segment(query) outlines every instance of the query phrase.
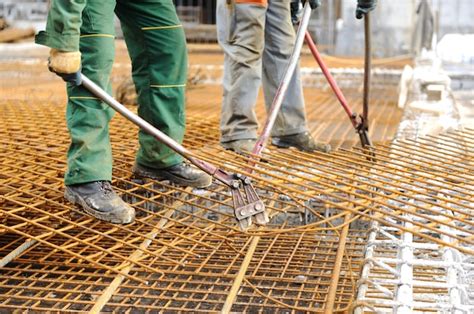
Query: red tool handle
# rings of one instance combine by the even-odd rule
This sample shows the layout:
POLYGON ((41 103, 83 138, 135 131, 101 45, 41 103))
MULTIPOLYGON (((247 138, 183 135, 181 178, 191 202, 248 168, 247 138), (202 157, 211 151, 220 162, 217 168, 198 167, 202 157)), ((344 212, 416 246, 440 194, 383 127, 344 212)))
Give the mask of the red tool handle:
POLYGON ((321 69, 328 82, 335 94, 340 103, 349 117, 354 127, 358 127, 357 116, 350 108, 345 97, 324 62, 308 30, 305 35, 305 39, 313 55, 321 69))

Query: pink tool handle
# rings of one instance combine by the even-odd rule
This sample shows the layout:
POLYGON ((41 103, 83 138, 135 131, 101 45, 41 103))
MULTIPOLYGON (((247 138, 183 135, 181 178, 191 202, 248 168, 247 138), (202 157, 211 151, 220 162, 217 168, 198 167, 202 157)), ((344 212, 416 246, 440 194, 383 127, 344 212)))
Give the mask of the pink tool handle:
POLYGON ((356 117, 349 106, 348 107, 347 101, 344 96, 333 77, 329 71, 322 58, 311 36, 307 30, 305 34, 305 39, 313 55, 321 69, 328 82, 335 94, 337 98, 349 117, 354 127, 356 127, 358 124, 356 120, 356 117))

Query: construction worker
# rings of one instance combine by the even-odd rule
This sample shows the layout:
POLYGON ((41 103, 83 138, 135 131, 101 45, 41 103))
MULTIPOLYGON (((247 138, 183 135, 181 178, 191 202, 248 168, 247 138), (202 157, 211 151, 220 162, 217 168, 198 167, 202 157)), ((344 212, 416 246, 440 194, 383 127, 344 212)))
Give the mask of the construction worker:
MULTIPOLYGON (((187 78, 187 54, 184 32, 172 0, 69 0, 52 0, 45 31, 39 33, 36 37, 36 43, 50 47, 49 68, 68 81, 67 87, 68 99, 66 116, 71 142, 67 156, 68 168, 65 177, 65 197, 96 218, 114 223, 125 224, 134 221, 135 211, 116 194, 111 187, 112 171, 112 157, 109 133, 109 123, 114 111, 78 84, 79 70, 104 89, 111 90, 110 75, 114 59, 114 10, 120 21, 132 64, 132 74, 138 95, 138 112, 140 116, 178 142, 182 142, 185 126, 184 103, 184 91, 187 78)), ((211 177, 183 162, 183 158, 147 133, 139 131, 139 146, 133 171, 136 175, 161 180, 166 179, 176 184, 203 188, 211 185, 211 177)))
MULTIPOLYGON (((217 0, 217 21, 218 41, 224 51, 225 56, 224 63, 223 96, 221 116, 221 145, 225 148, 240 153, 252 151, 256 141, 257 135, 258 123, 254 109, 260 85, 262 82, 266 108, 269 110, 281 79, 285 71, 295 43, 295 32, 293 27, 289 0, 217 0)), ((300 150, 308 152, 319 151, 330 152, 330 145, 316 142, 308 131, 305 114, 305 108, 299 69, 297 69, 289 85, 272 131, 272 145, 283 148, 294 147, 300 150)), ((375 0, 359 0, 357 11, 366 10, 371 4, 375 7, 375 0)), ((308 0, 312 10, 320 6, 320 0, 308 0)))

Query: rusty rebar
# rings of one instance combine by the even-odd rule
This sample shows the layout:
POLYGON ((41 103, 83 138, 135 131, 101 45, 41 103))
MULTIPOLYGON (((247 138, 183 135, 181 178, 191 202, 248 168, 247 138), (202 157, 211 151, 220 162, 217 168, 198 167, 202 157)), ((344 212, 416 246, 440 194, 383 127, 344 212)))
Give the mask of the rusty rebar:
MULTIPOLYGON (((272 217, 272 225, 244 233, 237 228, 232 217, 231 198, 224 186, 217 183, 206 190, 188 190, 163 182, 134 178, 131 171, 137 147, 136 134, 122 128, 123 121, 119 116, 112 121, 110 129, 114 156, 113 186, 137 210, 137 222, 128 226, 114 226, 80 214, 79 209, 64 202, 62 195, 68 137, 63 116, 64 106, 34 101, 0 101, 0 256, 6 256, 26 241, 38 241, 0 269, 0 309, 8 311, 28 309, 32 311, 84 312, 99 308, 103 311, 222 311, 226 303, 233 312, 270 311, 309 311, 322 313, 331 306, 335 312, 349 310, 364 257, 368 222, 373 221, 395 233, 410 232, 420 244, 472 254, 474 241, 473 186, 473 164, 474 130, 468 129, 412 140, 386 142, 387 138, 394 135, 400 115, 395 106, 393 87, 375 86, 371 134, 376 144, 377 163, 367 163, 367 151, 349 148, 358 141, 344 118, 327 123, 338 106, 327 91, 311 95, 307 101, 320 104, 308 107, 308 121, 318 121, 310 126, 314 135, 346 148, 330 154, 309 154, 291 150, 279 150, 272 147, 252 169, 251 176, 272 217), (167 227, 153 231, 165 221, 167 227), (250 250, 251 239, 259 239, 250 250), (344 242, 339 239, 348 232, 344 242)), ((191 105, 185 144, 196 155, 230 171, 245 169, 250 159, 219 148, 218 116, 209 100, 207 104, 191 105)), ((414 276, 421 281, 441 275, 440 268, 414 267, 414 276)), ((349 101, 361 109, 357 88, 344 89, 349 101)), ((444 293, 446 289, 431 290, 421 287, 415 291, 426 294, 444 293)), ((396 250, 388 246, 384 254, 396 257, 396 250)), ((377 276, 385 277, 387 270, 378 270, 377 276)), ((190 92, 207 93, 207 88, 190 92)))

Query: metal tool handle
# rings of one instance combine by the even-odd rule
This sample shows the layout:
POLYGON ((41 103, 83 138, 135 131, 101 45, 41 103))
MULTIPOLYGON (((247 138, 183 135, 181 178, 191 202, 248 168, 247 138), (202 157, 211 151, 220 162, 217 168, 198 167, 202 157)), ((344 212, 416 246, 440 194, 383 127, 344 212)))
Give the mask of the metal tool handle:
POLYGON ((157 129, 148 122, 143 119, 131 111, 123 105, 116 100, 100 87, 83 74, 81 74, 82 85, 86 88, 92 93, 99 98, 105 102, 116 111, 120 113, 124 117, 148 133, 152 135, 159 140, 179 154, 187 158, 191 157, 190 156, 190 152, 185 148, 172 139, 164 133, 157 129))
POLYGON ((364 31, 365 41, 364 64, 364 75, 363 98, 363 112, 360 118, 361 119, 361 123, 358 128, 359 135, 363 148, 369 148, 369 155, 367 159, 374 162, 376 161, 374 151, 370 149, 374 146, 373 145, 368 135, 369 123, 369 107, 370 93, 371 71, 371 32, 370 17, 370 13, 366 13, 364 16, 364 31))
POLYGON ((363 122, 362 128, 366 131, 368 131, 369 121, 369 108, 370 90, 371 68, 371 34, 370 13, 366 13, 364 17, 364 27, 365 43, 364 66, 364 75, 363 98, 363 103, 362 124, 363 122))
POLYGON ((157 139, 188 160, 193 164, 205 172, 227 185, 231 186, 235 183, 231 175, 226 173, 215 166, 192 156, 191 152, 175 141, 171 138, 137 115, 116 100, 100 87, 83 74, 81 74, 81 84, 93 94, 102 100, 127 119, 157 139))
POLYGON ((294 48, 287 67, 282 80, 277 90, 273 101, 265 124, 263 130, 254 147, 252 153, 259 156, 263 150, 270 135, 282 103, 290 82, 294 74, 300 56, 305 34, 308 27, 312 9, 307 1, 304 7, 302 19, 298 29, 296 41, 294 48))
POLYGON ((249 178, 238 174, 231 174, 213 165, 192 156, 191 152, 143 119, 129 110, 83 74, 80 74, 81 84, 93 94, 101 99, 127 119, 147 132, 185 158, 202 170, 231 188, 231 193, 234 205, 234 213, 241 229, 244 230, 248 229, 252 223, 252 217, 254 217, 257 223, 263 225, 269 222, 269 217, 265 210, 265 206, 258 196, 249 178))

